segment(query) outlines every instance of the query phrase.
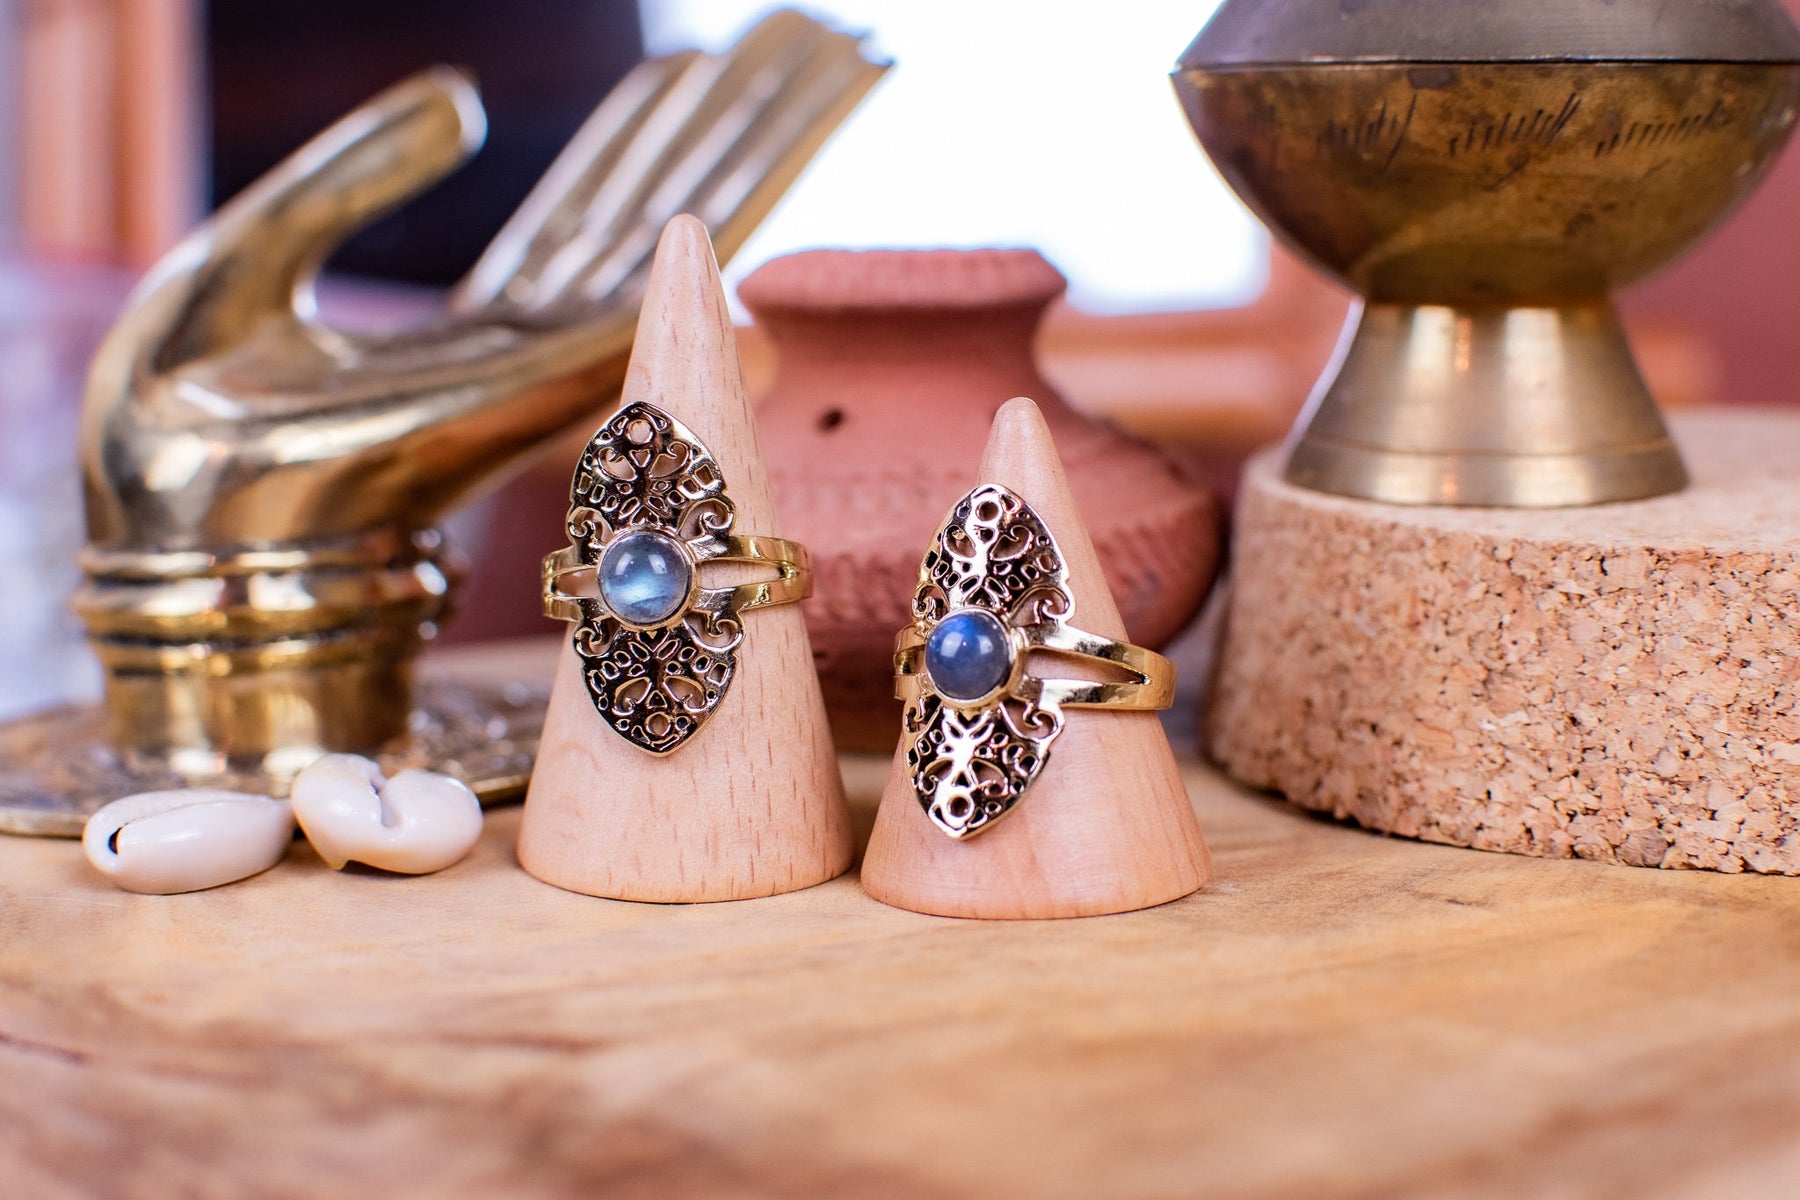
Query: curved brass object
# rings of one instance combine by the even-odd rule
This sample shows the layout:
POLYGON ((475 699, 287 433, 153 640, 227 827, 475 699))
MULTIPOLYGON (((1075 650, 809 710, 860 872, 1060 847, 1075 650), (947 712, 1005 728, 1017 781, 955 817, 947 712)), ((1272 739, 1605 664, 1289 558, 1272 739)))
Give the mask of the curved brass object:
POLYGON ((1650 273, 1699 240, 1756 185, 1792 131, 1800 103, 1800 29, 1773 0, 1725 0, 1673 5, 1657 0, 1521 0, 1473 5, 1462 0, 1302 0, 1276 5, 1228 0, 1182 58, 1174 83, 1201 143, 1230 184, 1277 236, 1360 295, 1339 353, 1302 416, 1286 478, 1319 490, 1393 503, 1556 507, 1632 499, 1680 490, 1688 478, 1615 314, 1611 292, 1650 273))
MULTIPOLYGON (((606 98, 455 291, 443 315, 426 326, 389 335, 325 326, 315 316, 311 279, 345 236, 451 171, 482 143, 485 121, 473 84, 450 68, 431 69, 388 90, 317 136, 192 233, 146 277, 92 363, 81 434, 89 535, 77 605, 105 671, 110 746, 91 748, 113 765, 73 779, 41 756, 45 720, 90 729, 64 713, 0 729, 0 829, 78 834, 84 812, 148 779, 248 781, 279 793, 299 767, 325 751, 388 751, 406 757, 413 659, 448 611, 459 569, 432 525, 447 511, 497 482, 536 447, 616 401, 656 238, 669 217, 690 211, 708 224, 721 259, 734 251, 888 66, 864 59, 858 40, 791 11, 768 16, 725 55, 685 53, 641 64, 606 98)), ((514 705, 496 740, 529 743, 529 706, 514 705)), ((523 785, 515 753, 501 779, 469 779, 492 793, 523 785)), ((468 744, 480 742, 483 707, 474 706, 468 744)))

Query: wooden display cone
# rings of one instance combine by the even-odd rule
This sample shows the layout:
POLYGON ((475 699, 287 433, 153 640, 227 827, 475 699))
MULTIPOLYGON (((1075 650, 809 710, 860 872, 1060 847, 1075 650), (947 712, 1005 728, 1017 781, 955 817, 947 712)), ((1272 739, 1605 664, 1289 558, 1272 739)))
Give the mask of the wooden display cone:
MULTIPOLYGON (((789 603, 748 613, 731 688, 710 720, 668 757, 650 756, 604 723, 589 697, 577 655, 565 639, 522 821, 517 854, 524 869, 545 882, 580 893, 638 901, 697 902, 760 897, 813 886, 848 870, 854 848, 836 759, 800 608, 789 603)), ((725 476, 740 533, 779 536, 764 460, 760 454, 718 269, 704 225, 685 214, 669 222, 656 249, 622 401, 653 403, 690 428, 712 451, 725 476)))
MULTIPOLYGON (((1051 749, 1049 761, 1018 807, 990 830, 959 842, 935 828, 916 799, 900 748, 885 789, 861 872, 864 888, 877 899, 898 907, 935 915, 1000 919, 1062 918, 1129 911, 1169 902, 1199 889, 1211 875, 1210 856, 1166 736, 1155 712, 1066 709, 1066 726, 1051 749)), ((1015 398, 997 412, 980 468, 979 481, 1003 484, 1024 498, 1044 520, 1066 559, 1074 605, 1071 625, 1102 636, 1124 639, 1125 631, 1043 417, 1033 401, 1015 398)))

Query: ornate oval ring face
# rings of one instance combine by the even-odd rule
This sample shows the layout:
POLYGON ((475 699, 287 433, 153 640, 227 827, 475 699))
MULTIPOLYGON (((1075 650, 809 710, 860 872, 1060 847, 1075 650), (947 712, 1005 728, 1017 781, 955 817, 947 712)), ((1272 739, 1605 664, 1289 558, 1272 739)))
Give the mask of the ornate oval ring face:
POLYGON ((661 755, 675 751, 698 731, 722 703, 731 685, 743 632, 740 616, 731 608, 707 611, 699 604, 699 563, 722 552, 737 517, 717 461, 694 433, 661 409, 642 402, 627 406, 593 436, 576 470, 566 531, 582 562, 594 566, 599 596, 582 600, 572 639, 595 710, 616 733, 649 753, 661 755))

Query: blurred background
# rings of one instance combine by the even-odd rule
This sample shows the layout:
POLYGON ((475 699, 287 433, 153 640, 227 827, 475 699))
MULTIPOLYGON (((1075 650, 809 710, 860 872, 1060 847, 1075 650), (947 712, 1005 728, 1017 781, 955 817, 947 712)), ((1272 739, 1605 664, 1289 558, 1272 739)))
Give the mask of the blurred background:
MULTIPOLYGON (((491 123, 486 149, 451 181, 355 238, 333 259, 326 305, 361 321, 405 321, 460 275, 600 98, 641 57, 691 46, 721 49, 771 5, 752 0, 67 0, 0 0, 0 554, 0 717, 97 689, 66 604, 81 534, 73 439, 84 363, 135 278, 187 229, 336 117, 413 70, 442 61, 467 67, 480 83, 491 123)), ((727 271, 728 283, 777 254, 813 246, 1031 245, 1042 249, 1072 281, 1039 346, 1047 373, 1073 401, 1210 464, 1224 481, 1249 447, 1280 436, 1331 351, 1346 299, 1271 245, 1204 162, 1173 99, 1166 73, 1217 0, 1120 0, 1068 20, 1007 0, 832 0, 803 7, 870 37, 899 66, 850 120, 727 271)), ((1787 314, 1800 268, 1800 240, 1790 216, 1800 199, 1800 164, 1790 155, 1748 206, 1689 260, 1627 297, 1641 358, 1666 406, 1787 402, 1791 366, 1787 314)), ((536 613, 534 561, 545 549, 491 531, 530 527, 503 514, 563 505, 567 462, 545 463, 460 520, 456 534, 484 569, 451 635, 456 640, 546 631, 536 613)), ((769 377, 768 348, 751 332, 744 347, 753 386, 769 377)))

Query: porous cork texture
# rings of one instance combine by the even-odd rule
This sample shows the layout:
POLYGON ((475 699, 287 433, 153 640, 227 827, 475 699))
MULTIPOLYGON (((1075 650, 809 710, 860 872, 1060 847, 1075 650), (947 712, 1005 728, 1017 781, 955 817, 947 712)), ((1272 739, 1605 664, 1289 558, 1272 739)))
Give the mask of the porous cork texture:
POLYGON ((1225 639, 1205 727, 1210 754, 1237 780, 1377 830, 1436 842, 1543 857, 1578 857, 1637 866, 1800 875, 1800 806, 1788 798, 1800 779, 1800 471, 1800 415, 1737 411, 1690 415, 1672 423, 1695 483, 1674 497, 1585 509, 1542 511, 1391 507, 1306 491, 1281 482, 1282 452, 1268 450, 1248 466, 1236 520, 1234 577, 1225 639))

